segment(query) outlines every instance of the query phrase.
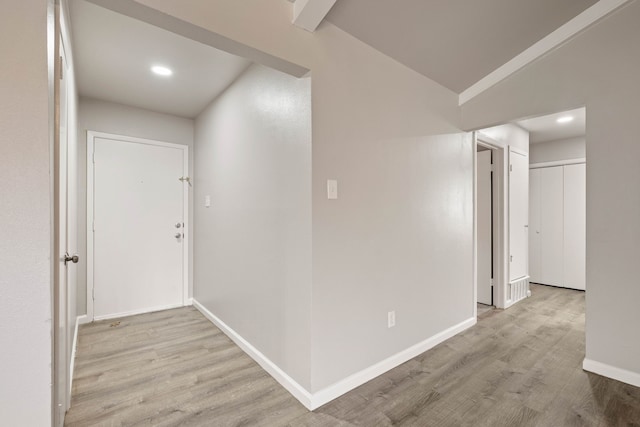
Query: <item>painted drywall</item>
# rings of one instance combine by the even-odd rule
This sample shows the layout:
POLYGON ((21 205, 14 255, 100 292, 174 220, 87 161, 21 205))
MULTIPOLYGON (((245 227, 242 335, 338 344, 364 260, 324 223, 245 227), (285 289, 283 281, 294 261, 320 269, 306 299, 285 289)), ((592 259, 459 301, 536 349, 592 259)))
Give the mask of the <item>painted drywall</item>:
POLYGON ((195 131, 196 150, 195 163, 195 264, 194 298, 249 342, 304 387, 310 387, 311 268, 311 78, 300 79, 259 65, 252 65, 240 78, 197 117, 195 131), (204 207, 205 196, 210 196, 211 207, 204 207))
MULTIPOLYGON (((193 172, 193 158, 194 124, 193 120, 109 102, 81 97, 78 109, 78 225, 78 251, 81 261, 78 265, 78 284, 77 297, 79 314, 86 314, 87 283, 86 278, 86 223, 87 147, 86 137, 89 130, 136 137, 186 145, 190 147, 189 169, 193 172)), ((191 191, 189 200, 190 212, 189 222, 193 223, 193 199, 191 191)), ((192 288, 193 257, 190 257, 189 267, 190 271, 190 293, 192 288)), ((189 230, 191 243, 193 240, 193 227, 189 230)), ((193 243, 189 250, 193 252, 193 243)))
POLYGON ((577 137, 531 144, 530 151, 530 156, 529 160, 530 164, 586 158, 586 142, 585 137, 577 137))
POLYGON ((610 372, 621 369, 637 377, 640 373, 640 344, 637 327, 640 322, 640 310, 636 307, 640 297, 637 268, 640 251, 640 192, 636 191, 640 176, 637 160, 640 156, 637 125, 640 108, 637 101, 640 97, 640 88, 637 78, 640 73, 640 57, 637 53, 640 45, 640 2, 632 2, 579 36, 463 105, 462 109, 464 126, 470 128, 587 106, 586 149, 589 165, 587 169, 587 274, 586 323, 586 357, 594 365, 611 367, 610 372))
POLYGON ((292 6, 289 2, 254 0, 242 2, 223 0, 214 3, 196 0, 177 3, 165 0, 122 1, 112 6, 126 12, 145 5, 163 13, 161 21, 179 29, 199 27, 198 31, 208 31, 312 70, 312 249, 311 392, 318 391, 461 322, 473 317, 472 245, 472 146, 470 138, 461 136, 431 136, 459 133, 459 113, 456 94, 393 60, 324 21, 314 34, 291 25, 292 6), (327 200, 326 193, 327 179, 338 180, 338 200, 327 200), (397 326, 387 329, 387 313, 396 309, 397 326))
POLYGON ((528 153, 530 149, 529 144, 529 132, 522 128, 514 124, 510 123, 483 129, 478 132, 489 137, 498 143, 501 147, 512 147, 522 151, 528 153))
POLYGON ((0 388, 0 414, 4 425, 46 426, 51 424, 52 336, 52 221, 51 130, 49 79, 52 75, 48 63, 47 39, 48 35, 48 7, 53 12, 51 1, 16 3, 4 8, 0 18, 0 49, 3 58, 0 71, 0 204, 0 299, 2 306, 0 313, 0 376, 2 384, 0 388))

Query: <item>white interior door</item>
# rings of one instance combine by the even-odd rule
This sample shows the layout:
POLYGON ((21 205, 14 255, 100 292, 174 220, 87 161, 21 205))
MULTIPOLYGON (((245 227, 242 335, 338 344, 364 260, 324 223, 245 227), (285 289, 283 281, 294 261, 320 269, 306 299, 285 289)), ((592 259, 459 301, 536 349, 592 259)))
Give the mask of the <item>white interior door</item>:
POLYGON ((187 176, 187 147, 173 144, 158 143, 138 139, 97 134, 93 139, 93 291, 93 305, 94 319, 108 318, 164 309, 183 305, 186 297, 186 214, 185 182, 180 179, 187 176))
POLYGON ((540 256, 541 252, 540 231, 541 231, 540 216, 541 207, 540 202, 540 173, 541 169, 531 169, 529 174, 530 178, 529 183, 529 268, 530 282, 540 283, 540 256))
POLYGON ((64 422, 64 416, 69 406, 69 364, 70 360, 69 339, 68 302, 68 267, 65 259, 68 249, 68 187, 68 120, 67 71, 67 63, 61 37, 58 42, 60 51, 57 88, 57 140, 55 146, 55 187, 56 231, 55 235, 56 247, 56 284, 54 292, 54 426, 62 426, 64 422))
POLYGON ((563 276, 564 242, 563 234, 564 220, 563 206, 564 202, 563 179, 563 166, 540 168, 540 214, 541 230, 540 239, 541 243, 540 262, 540 283, 558 286, 564 286, 563 276))
POLYGON ((528 184, 529 173, 528 156, 512 149, 509 153, 509 162, 510 166, 509 181, 509 236, 510 264, 509 275, 511 281, 528 275, 528 224, 529 182, 528 184))
POLYGON ((491 150, 477 152, 477 301, 482 304, 492 305, 492 228, 491 165, 491 150))
POLYGON ((576 164, 564 166, 564 283, 565 287, 585 290, 586 284, 586 164, 576 164))

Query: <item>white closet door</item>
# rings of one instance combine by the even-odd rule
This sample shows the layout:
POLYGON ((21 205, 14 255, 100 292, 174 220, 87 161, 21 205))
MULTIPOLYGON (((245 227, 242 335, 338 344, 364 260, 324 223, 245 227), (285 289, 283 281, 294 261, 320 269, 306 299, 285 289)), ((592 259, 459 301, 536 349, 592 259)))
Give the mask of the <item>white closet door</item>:
POLYGON ((541 212, 540 199, 540 177, 541 169, 530 169, 529 202, 529 273, 531 282, 541 283, 540 274, 540 270, 541 242, 540 238, 541 226, 540 216, 541 212))
POLYGON ((586 265, 586 164, 581 164, 564 166, 564 283, 565 287, 584 290, 586 281, 585 275, 586 265))
POLYGON ((528 275, 528 213, 529 171, 528 156, 511 150, 509 153, 510 170, 509 179, 509 227, 510 261, 510 280, 514 280, 528 275))
POLYGON ((563 207, 564 202, 563 179, 563 166, 540 169, 540 218, 541 228, 540 239, 541 243, 540 262, 540 283, 558 286, 564 286, 563 275, 564 251, 563 224, 564 220, 563 207))

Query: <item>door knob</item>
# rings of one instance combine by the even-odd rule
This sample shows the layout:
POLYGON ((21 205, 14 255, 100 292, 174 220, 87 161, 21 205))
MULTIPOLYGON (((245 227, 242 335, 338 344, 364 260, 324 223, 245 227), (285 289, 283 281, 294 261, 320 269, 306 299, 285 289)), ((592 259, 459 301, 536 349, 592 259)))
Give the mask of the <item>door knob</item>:
POLYGON ((176 237, 177 239, 183 236, 182 235, 181 233, 176 233, 175 235, 175 239, 176 237))
POLYGON ((79 257, 76 253, 72 256, 70 256, 68 252, 66 254, 65 252, 64 262, 66 266, 69 261, 70 261, 74 263, 78 263, 79 259, 79 257))
POLYGON ((177 229, 181 228, 181 225, 183 224, 179 223, 176 223, 175 226, 175 228, 179 228, 177 229))

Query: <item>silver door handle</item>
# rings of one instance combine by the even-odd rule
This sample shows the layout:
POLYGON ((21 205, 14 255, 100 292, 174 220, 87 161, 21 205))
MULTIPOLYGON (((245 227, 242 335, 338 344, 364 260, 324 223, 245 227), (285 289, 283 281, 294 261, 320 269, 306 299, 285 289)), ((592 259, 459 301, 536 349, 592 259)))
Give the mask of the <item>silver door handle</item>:
POLYGON ((70 261, 74 263, 78 263, 79 259, 79 257, 76 253, 72 256, 70 256, 68 252, 66 254, 65 252, 64 262, 66 266, 69 261, 70 261))
POLYGON ((182 237, 182 234, 180 233, 176 233, 175 235, 175 239, 176 237, 177 239, 182 237))
POLYGON ((179 228, 177 229, 181 228, 181 225, 183 224, 179 223, 176 223, 175 226, 175 228, 179 228))

